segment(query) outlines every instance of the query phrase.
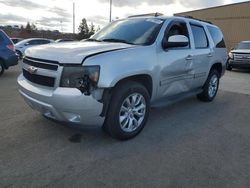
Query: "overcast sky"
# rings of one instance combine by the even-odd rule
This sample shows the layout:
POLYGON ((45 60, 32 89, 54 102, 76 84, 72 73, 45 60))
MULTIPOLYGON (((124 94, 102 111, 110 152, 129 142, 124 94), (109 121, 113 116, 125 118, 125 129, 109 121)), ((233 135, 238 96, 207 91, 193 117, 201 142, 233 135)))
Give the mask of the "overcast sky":
MULTIPOLYGON (((26 24, 28 22, 35 23, 37 27, 45 29, 57 30, 61 30, 61 25, 64 32, 72 32, 73 28, 72 23, 73 2, 75 2, 76 8, 76 32, 81 18, 86 18, 91 23, 92 21, 95 25, 99 25, 102 27, 108 23, 109 17, 109 0, 45 0, 41 1, 33 0, 0 0, 0 25, 26 24)), ((127 17, 128 15, 157 12, 160 12, 166 15, 172 15, 175 13, 197 9, 240 2, 245 0, 113 0, 113 19, 127 17)))

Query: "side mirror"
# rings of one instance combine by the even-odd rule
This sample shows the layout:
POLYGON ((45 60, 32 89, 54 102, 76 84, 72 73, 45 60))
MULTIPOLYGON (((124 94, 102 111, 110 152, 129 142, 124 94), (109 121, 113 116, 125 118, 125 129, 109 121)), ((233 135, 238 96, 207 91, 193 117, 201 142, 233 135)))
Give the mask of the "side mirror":
POLYGON ((189 45, 189 40, 186 36, 182 35, 172 35, 174 36, 170 36, 168 39, 168 41, 164 41, 163 44, 162 43, 164 49, 171 48, 181 47, 185 47, 189 45))
POLYGON ((28 42, 24 44, 24 46, 28 46, 29 44, 29 42, 28 42))

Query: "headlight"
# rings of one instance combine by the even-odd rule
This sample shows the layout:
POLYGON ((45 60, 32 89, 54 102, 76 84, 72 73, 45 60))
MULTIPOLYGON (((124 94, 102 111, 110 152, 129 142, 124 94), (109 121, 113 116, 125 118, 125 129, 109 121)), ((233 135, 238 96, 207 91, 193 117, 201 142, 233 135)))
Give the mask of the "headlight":
POLYGON ((233 53, 231 52, 230 51, 228 55, 230 59, 233 59, 234 57, 233 53))
POLYGON ((60 87, 77 88, 83 92, 84 93, 89 92, 90 88, 91 90, 91 85, 92 87, 96 87, 99 79, 100 67, 98 66, 75 66, 73 67, 64 67, 61 79, 60 86, 60 87))

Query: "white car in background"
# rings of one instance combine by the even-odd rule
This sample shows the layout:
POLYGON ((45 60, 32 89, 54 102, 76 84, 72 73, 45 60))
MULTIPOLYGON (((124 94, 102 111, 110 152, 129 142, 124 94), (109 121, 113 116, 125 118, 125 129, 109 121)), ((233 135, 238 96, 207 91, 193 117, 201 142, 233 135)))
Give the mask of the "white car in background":
POLYGON ((26 39, 19 42, 15 44, 16 53, 17 53, 20 58, 22 58, 23 55, 26 49, 31 47, 34 46, 47 44, 55 42, 53 40, 41 38, 28 38, 30 39, 26 39))

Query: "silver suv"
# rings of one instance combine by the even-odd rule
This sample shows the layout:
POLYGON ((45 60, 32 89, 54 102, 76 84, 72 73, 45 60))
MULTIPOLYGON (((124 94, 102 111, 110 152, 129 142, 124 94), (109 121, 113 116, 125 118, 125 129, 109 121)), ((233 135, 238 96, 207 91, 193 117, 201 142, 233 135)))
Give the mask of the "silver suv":
POLYGON ((87 40, 79 42, 45 45, 27 49, 22 63, 23 73, 18 77, 19 91, 29 105, 34 109, 41 112, 44 116, 55 120, 86 125, 102 125, 105 131, 115 138, 124 140, 134 137, 142 130, 148 119, 150 107, 161 106, 167 103, 179 100, 191 95, 197 95, 198 99, 209 102, 215 98, 219 85, 219 80, 224 73, 227 59, 227 53, 222 33, 215 25, 191 18, 181 17, 169 17, 154 15, 156 16, 135 16, 113 22, 87 40))

